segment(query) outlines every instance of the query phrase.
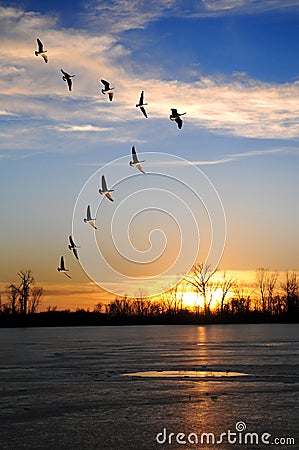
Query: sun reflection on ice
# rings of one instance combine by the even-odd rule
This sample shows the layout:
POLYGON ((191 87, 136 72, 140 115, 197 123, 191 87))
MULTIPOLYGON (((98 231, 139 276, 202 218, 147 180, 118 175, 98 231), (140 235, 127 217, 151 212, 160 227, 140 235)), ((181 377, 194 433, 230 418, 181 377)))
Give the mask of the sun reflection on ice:
POLYGON ((188 370, 164 370, 162 371, 149 371, 129 373, 122 374, 125 376, 154 378, 159 377, 157 378, 165 377, 163 378, 176 377, 193 377, 200 378, 213 377, 213 378, 217 377, 221 378, 222 377, 232 377, 249 376, 249 374, 244 373, 240 372, 222 371, 200 371, 192 370, 194 371, 188 370))

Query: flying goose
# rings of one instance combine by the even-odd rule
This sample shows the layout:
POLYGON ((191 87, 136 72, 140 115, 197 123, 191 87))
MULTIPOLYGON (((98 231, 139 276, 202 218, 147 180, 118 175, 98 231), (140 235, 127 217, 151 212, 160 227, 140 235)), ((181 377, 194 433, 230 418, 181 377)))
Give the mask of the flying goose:
POLYGON ((73 240, 71 235, 70 234, 69 239, 70 244, 68 246, 69 249, 73 251, 74 256, 79 260, 77 249, 78 248, 80 247, 76 245, 73 240))
POLYGON ((85 223, 89 223, 94 229, 98 229, 97 228, 94 221, 96 220, 91 217, 90 205, 88 205, 87 208, 87 217, 83 219, 85 223))
POLYGON ((45 53, 48 51, 43 49, 43 44, 38 37, 37 39, 38 49, 39 50, 35 51, 35 55, 37 56, 41 55, 46 63, 48 62, 48 57, 45 53))
POLYGON ((143 173, 145 173, 140 163, 142 162, 146 162, 144 160, 140 161, 138 159, 135 148, 136 147, 132 146, 132 157, 133 161, 130 161, 129 164, 130 166, 134 166, 140 171, 143 173))
POLYGON ((185 114, 187 112, 178 114, 177 109, 171 109, 171 114, 169 118, 170 118, 170 120, 174 121, 178 124, 178 128, 181 129, 182 127, 183 122, 181 118, 179 117, 185 114))
POLYGON ((144 107, 148 103, 144 103, 144 91, 142 91, 140 96, 139 103, 135 105, 137 106, 135 107, 139 107, 145 117, 148 118, 146 111, 144 107))
POLYGON ((104 87, 105 88, 100 91, 104 94, 106 94, 106 92, 109 96, 109 100, 112 101, 114 95, 112 91, 114 88, 115 87, 110 87, 110 83, 107 81, 103 79, 101 79, 102 84, 103 82, 104 87))
POLYGON ((70 79, 76 75, 71 75, 66 72, 62 69, 61 68, 61 73, 62 71, 63 75, 62 79, 67 82, 69 90, 70 92, 72 89, 72 79, 70 79))
POLYGON ((108 190, 106 182, 104 175, 102 175, 102 189, 99 189, 99 193, 102 194, 104 194, 109 200, 113 202, 114 201, 111 195, 110 196, 110 192, 112 192, 115 190, 108 190))
POLYGON ((65 272, 68 272, 69 270, 65 268, 64 259, 64 258, 62 255, 60 261, 60 265, 57 269, 58 271, 63 273, 69 278, 71 278, 71 276, 65 272))

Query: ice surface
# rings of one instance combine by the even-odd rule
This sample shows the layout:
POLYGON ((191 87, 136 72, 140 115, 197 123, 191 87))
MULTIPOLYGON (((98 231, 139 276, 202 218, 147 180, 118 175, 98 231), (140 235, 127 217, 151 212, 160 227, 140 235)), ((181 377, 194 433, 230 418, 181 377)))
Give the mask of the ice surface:
POLYGON ((295 445, 270 446, 281 449, 299 448, 298 423, 299 350, 298 325, 269 325, 156 326, 38 328, 0 329, 0 381, 0 448, 4 450, 34 449, 117 450, 142 450, 192 448, 225 450, 234 448, 252 450, 269 447, 263 444, 211 444, 179 444, 175 439, 178 433, 191 434, 213 433, 217 437, 229 430, 236 432, 238 439, 244 438, 246 432, 259 434, 270 433, 272 438, 296 438, 295 445), (197 372, 247 374, 247 376, 189 376, 197 372), (131 376, 137 372, 155 372, 156 377, 131 376), (167 434, 167 443, 159 444, 156 440, 157 434, 163 440, 164 428, 167 434), (237 432, 235 427, 238 422, 246 424, 246 430, 237 432), (163 377, 167 372, 180 374, 174 377, 163 377))

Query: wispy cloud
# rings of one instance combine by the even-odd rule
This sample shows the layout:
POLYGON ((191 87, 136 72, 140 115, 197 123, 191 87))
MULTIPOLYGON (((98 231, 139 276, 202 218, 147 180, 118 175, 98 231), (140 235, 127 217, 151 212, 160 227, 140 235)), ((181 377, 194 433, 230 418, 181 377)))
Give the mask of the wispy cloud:
POLYGON ((92 0, 85 4, 86 10, 86 15, 89 25, 100 26, 106 32, 108 31, 113 34, 132 29, 137 29, 144 28, 151 22, 169 13, 176 8, 177 0, 151 0, 151 2, 144 0, 92 0))
POLYGON ((89 124, 85 124, 83 125, 72 125, 58 126, 53 128, 56 129, 56 130, 69 133, 70 132, 98 132, 111 131, 111 128, 105 128, 96 126, 89 124))
POLYGON ((212 15, 231 14, 255 14, 260 13, 265 11, 282 9, 293 8, 298 9, 299 5, 297 0, 266 0, 262 1, 256 0, 202 0, 201 4, 205 7, 206 11, 202 11, 200 7, 202 5, 197 5, 199 15, 206 14, 212 15))
POLYGON ((0 116, 15 116, 17 115, 9 111, 5 110, 0 110, 0 116))
MULTIPOLYGON (((155 165, 165 166, 174 165, 187 165, 192 164, 200 166, 209 165, 213 165, 224 164, 244 158, 249 158, 254 157, 271 155, 276 154, 290 154, 299 155, 299 148, 291 147, 275 147, 277 148, 254 150, 245 152, 235 153, 231 153, 227 154, 222 158, 217 159, 213 160, 189 160, 179 159, 170 161, 166 160, 165 161, 161 160, 157 163, 155 161, 155 165)), ((148 164, 150 167, 150 162, 148 164)))

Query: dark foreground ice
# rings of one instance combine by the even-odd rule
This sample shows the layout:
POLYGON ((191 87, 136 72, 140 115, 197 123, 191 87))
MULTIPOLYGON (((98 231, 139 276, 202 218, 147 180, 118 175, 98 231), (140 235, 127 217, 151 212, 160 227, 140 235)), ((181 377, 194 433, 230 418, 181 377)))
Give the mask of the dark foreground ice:
POLYGON ((197 449, 257 449, 262 448, 299 449, 299 419, 298 396, 299 368, 299 341, 297 325, 213 325, 209 326, 155 326, 0 329, 0 448, 4 450, 39 449, 112 450, 197 449))

